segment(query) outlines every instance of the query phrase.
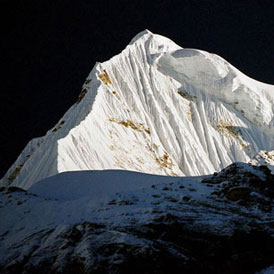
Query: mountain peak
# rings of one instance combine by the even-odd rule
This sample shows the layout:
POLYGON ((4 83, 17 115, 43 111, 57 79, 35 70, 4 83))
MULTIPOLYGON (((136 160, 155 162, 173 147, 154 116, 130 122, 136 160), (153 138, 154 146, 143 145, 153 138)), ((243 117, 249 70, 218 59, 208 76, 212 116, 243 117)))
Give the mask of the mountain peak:
POLYGON ((191 176, 213 173, 234 162, 249 162, 260 150, 273 151, 274 143, 274 87, 260 83, 247 77, 219 56, 200 50, 182 48, 166 37, 145 30, 134 37, 124 51, 104 63, 97 63, 86 80, 76 103, 70 108, 53 129, 49 130, 45 136, 31 141, 1 181, 2 185, 16 185, 27 189, 39 180, 65 171, 105 169, 122 169, 162 175, 181 176, 187 175, 191 176))
POLYGON ((134 37, 129 44, 131 44, 135 43, 138 39, 148 37, 153 35, 153 33, 147 29, 146 29, 142 31, 136 35, 134 37))

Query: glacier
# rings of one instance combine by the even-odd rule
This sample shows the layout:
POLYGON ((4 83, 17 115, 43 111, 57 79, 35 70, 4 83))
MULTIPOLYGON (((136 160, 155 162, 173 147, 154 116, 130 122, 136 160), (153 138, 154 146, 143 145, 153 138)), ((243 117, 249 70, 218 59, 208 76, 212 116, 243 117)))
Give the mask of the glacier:
POLYGON ((137 35, 122 52, 108 61, 96 64, 88 76, 77 101, 45 136, 31 140, 0 182, 2 186, 18 186, 27 190, 39 180, 67 171, 119 169, 159 175, 178 176, 199 176, 219 171, 234 162, 249 162, 263 151, 270 151, 274 149, 274 86, 259 82, 248 77, 219 56, 197 49, 184 49, 169 39, 146 30, 137 35))

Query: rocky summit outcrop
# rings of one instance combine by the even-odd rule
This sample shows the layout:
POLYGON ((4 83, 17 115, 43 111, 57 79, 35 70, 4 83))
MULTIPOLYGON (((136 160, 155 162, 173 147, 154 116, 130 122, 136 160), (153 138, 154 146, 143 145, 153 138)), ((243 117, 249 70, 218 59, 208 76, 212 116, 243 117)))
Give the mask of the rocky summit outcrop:
POLYGON ((45 180, 26 192, 14 187, 1 189, 0 212, 4 224, 0 228, 0 259, 1 273, 9 274, 20 273, 169 273, 254 273, 274 264, 274 211, 273 207, 274 177, 267 167, 258 167, 242 163, 235 163, 219 172, 207 177, 191 177, 179 178, 155 176, 128 172, 122 176, 128 179, 119 185, 115 183, 115 177, 122 178, 118 171, 113 171, 107 175, 107 171, 89 172, 83 177, 82 172, 67 175, 64 173, 45 180), (84 188, 90 184, 96 185, 93 178, 110 196, 99 198, 97 205, 93 195, 100 196, 100 190, 94 194, 87 190, 74 193, 71 185, 80 185, 84 188), (113 177, 116 188, 112 193, 109 178, 113 177), (59 181, 59 188, 50 190, 59 181), (41 190, 49 189, 43 197, 41 190), (129 183, 137 177, 137 182, 129 183), (89 177, 89 184, 85 183, 89 177), (72 195, 66 195, 66 191, 72 195))
POLYGON ((250 164, 248 165, 240 163, 235 163, 224 169, 219 173, 214 173, 214 175, 209 177, 203 180, 203 182, 207 182, 218 185, 218 190, 213 193, 219 197, 225 197, 230 200, 234 201, 246 206, 255 205, 259 206, 262 210, 267 211, 271 211, 273 207, 271 207, 274 196, 274 176, 271 171, 267 166, 253 166, 250 164))

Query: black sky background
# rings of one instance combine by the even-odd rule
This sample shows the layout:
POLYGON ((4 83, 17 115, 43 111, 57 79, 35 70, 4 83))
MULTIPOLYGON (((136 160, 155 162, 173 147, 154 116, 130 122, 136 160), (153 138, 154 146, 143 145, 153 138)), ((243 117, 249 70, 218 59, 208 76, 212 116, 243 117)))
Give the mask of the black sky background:
POLYGON ((15 160, 29 140, 45 134, 47 130, 54 126, 64 113, 77 99, 83 83, 97 60, 103 62, 122 51, 135 35, 145 29, 168 37, 183 47, 202 49, 220 55, 250 77, 274 85, 274 2, 266 0, 262 1, 174 1, 146 0, 110 1, 84 0, 72 1, 60 0, 50 1, 34 0, 11 1, 0 0, 1 26, 0 61, 2 68, 0 79, 0 176, 1 178, 15 160))

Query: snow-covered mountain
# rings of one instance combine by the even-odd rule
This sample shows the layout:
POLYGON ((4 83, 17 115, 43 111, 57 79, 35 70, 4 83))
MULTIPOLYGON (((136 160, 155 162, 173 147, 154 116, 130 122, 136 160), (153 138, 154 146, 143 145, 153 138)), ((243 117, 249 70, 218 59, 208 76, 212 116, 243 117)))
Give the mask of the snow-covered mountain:
POLYGON ((41 179, 66 171, 113 169, 122 169, 153 174, 177 176, 190 176, 208 174, 218 171, 236 161, 248 162, 262 150, 269 151, 274 149, 274 86, 258 82, 246 76, 219 56, 200 50, 182 48, 167 38, 152 33, 146 30, 137 35, 123 51, 106 62, 96 64, 84 84, 78 100, 65 114, 53 129, 49 130, 46 136, 32 140, 26 147, 1 181, 1 186, 14 185, 27 189, 41 179))
POLYGON ((81 273, 88 274, 101 273, 244 273, 272 273, 274 263, 274 87, 248 78, 220 57, 200 50, 184 49, 164 37, 145 31, 136 36, 121 54, 102 64, 97 63, 86 80, 78 100, 45 136, 31 141, 1 181, 0 194, 0 274, 24 273, 81 273))

